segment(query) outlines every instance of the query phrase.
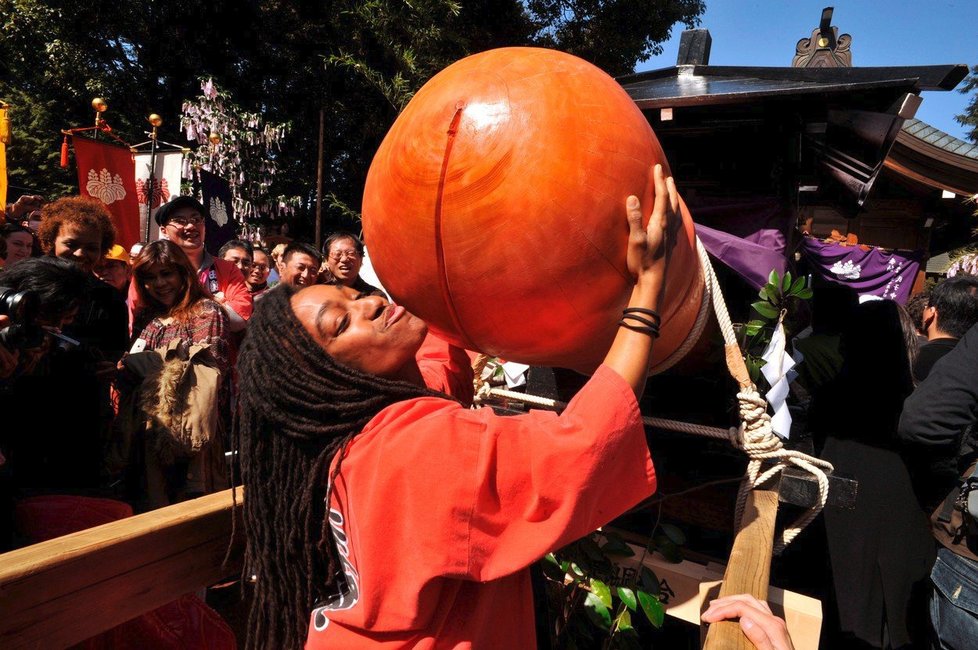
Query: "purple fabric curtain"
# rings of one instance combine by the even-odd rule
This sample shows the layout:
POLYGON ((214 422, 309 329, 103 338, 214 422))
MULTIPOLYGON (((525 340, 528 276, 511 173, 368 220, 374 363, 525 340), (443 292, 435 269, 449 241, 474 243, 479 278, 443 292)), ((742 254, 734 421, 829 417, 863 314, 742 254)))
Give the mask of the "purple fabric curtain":
POLYGON ((790 213, 786 213, 777 199, 765 198, 751 198, 742 200, 711 201, 700 199, 689 204, 690 211, 694 219, 697 234, 708 252, 739 275, 752 286, 758 289, 766 283, 771 270, 775 269, 783 274, 787 267, 785 252, 788 231, 792 226, 790 213))
POLYGON ((861 296, 870 295, 893 300, 902 304, 908 299, 923 257, 922 251, 906 252, 887 252, 877 248, 863 249, 858 246, 844 246, 835 242, 825 243, 815 238, 805 237, 801 250, 822 279, 852 288, 861 296))
POLYGON ((786 271, 787 263, 784 253, 784 244, 778 249, 772 249, 701 224, 696 224, 696 232, 708 252, 737 273, 753 287, 759 289, 766 283, 771 270, 776 269, 781 275, 786 271))

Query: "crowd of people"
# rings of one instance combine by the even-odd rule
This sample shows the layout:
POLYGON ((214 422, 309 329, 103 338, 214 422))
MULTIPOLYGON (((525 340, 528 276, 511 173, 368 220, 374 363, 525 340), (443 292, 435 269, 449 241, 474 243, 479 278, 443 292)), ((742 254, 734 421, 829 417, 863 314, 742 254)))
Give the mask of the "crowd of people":
MULTIPOLYGON (((365 245, 349 231, 330 234, 321 249, 295 240, 268 250, 244 240, 229 240, 214 255, 205 248, 207 209, 193 197, 179 196, 156 211, 159 239, 123 249, 104 205, 93 199, 24 197, 8 208, 0 242, 0 409, 28 416, 32 430, 0 429, 0 551, 31 542, 22 528, 31 496, 55 493, 117 499, 141 512, 227 488, 238 473, 246 484, 246 570, 256 578, 247 642, 252 647, 348 647, 389 642, 425 647, 465 641, 476 647, 530 647, 536 637, 528 566, 545 554, 605 524, 654 492, 656 482, 638 407, 660 318, 657 312, 677 223, 675 185, 656 169, 656 206, 645 230, 637 199, 630 197, 628 267, 636 284, 606 361, 561 415, 538 412, 503 418, 486 409, 472 410, 472 370, 469 355, 427 334, 426 325, 360 277, 365 245), (412 548, 410 568, 391 565, 383 548, 412 548), (600 476, 615 476, 616 490, 600 490, 600 476), (15 303, 21 291, 34 294, 33 304, 15 303)), ((978 277, 957 275, 914 297, 906 307, 884 299, 859 304, 855 295, 833 285, 816 289, 810 334, 794 343, 803 354, 798 383, 818 453, 860 483, 854 510, 825 510, 824 527, 838 622, 836 647, 967 647, 978 634, 978 546, 965 492, 978 455, 978 277)), ((713 604, 703 620, 735 618, 758 647, 791 648, 784 626, 762 602, 737 597, 713 604)))
POLYGON ((32 541, 18 529, 18 505, 33 495, 62 493, 123 499, 140 512, 228 487, 232 415, 236 398, 235 359, 254 307, 275 285, 352 284, 367 286, 359 276, 364 248, 353 233, 334 233, 321 254, 311 245, 294 242, 285 246, 276 262, 271 253, 245 240, 229 240, 214 256, 204 248, 207 212, 202 204, 190 196, 177 197, 156 211, 159 240, 135 244, 129 251, 115 242, 116 231, 105 207, 97 200, 76 196, 46 202, 39 196, 26 196, 6 208, 6 220, 0 228, 0 287, 12 302, 24 291, 34 294, 34 304, 0 310, 0 408, 27 416, 32 425, 31 436, 9 426, 0 433, 0 551, 32 541))
POLYGON ((913 297, 906 307, 890 300, 859 300, 854 291, 836 285, 815 289, 811 333, 794 344, 803 355, 798 380, 807 410, 806 424, 819 456, 833 463, 836 473, 858 481, 853 508, 825 508, 823 520, 829 572, 824 578, 826 615, 834 622, 827 631, 831 648, 969 648, 978 629, 974 606, 978 583, 978 566, 972 549, 978 540, 959 516, 954 535, 941 534, 936 512, 946 500, 956 501, 977 457, 974 421, 978 418, 978 358, 966 339, 978 335, 978 276, 960 275, 945 279, 913 297), (957 572, 939 571, 938 557, 952 557, 957 572), (953 358, 970 354, 970 361, 951 366, 953 358), (952 385, 960 388, 955 394, 947 391, 952 385))

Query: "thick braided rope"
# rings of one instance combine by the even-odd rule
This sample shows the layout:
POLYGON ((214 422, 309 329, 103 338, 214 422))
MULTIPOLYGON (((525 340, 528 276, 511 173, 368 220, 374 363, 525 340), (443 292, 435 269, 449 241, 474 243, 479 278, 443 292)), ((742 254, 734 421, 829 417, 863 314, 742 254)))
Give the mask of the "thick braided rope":
POLYGON ((718 281, 708 254, 698 236, 696 242, 697 251, 704 274, 704 282, 709 288, 709 293, 713 301, 714 311, 726 345, 737 345, 736 335, 718 281))
POLYGON ((784 449, 782 441, 773 433, 770 417, 767 412, 767 403, 747 377, 742 355, 728 352, 740 349, 709 255, 697 237, 697 250, 706 275, 706 282, 711 285, 714 308, 728 351, 727 360, 730 373, 742 386, 737 395, 742 426, 730 429, 730 441, 745 452, 749 459, 746 477, 738 492, 735 526, 739 531, 749 490, 763 485, 792 465, 805 470, 814 475, 819 485, 819 500, 814 506, 785 528, 772 551, 779 555, 817 515, 824 507, 828 494, 828 480, 825 472, 834 469, 830 463, 793 450, 784 449), (761 471, 765 463, 773 463, 768 469, 761 471))

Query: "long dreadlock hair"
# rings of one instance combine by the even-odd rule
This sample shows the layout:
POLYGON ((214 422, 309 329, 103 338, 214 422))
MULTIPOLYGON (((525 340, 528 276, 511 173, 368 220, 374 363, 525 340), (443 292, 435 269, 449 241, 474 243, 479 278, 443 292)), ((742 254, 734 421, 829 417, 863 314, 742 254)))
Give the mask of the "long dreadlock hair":
POLYGON ((333 458, 344 451, 348 442, 383 408, 399 401, 426 395, 442 395, 411 383, 365 374, 337 363, 306 331, 292 310, 290 300, 297 290, 283 284, 265 295, 251 318, 238 360, 239 408, 236 431, 241 452, 242 478, 247 490, 244 506, 246 542, 244 573, 258 576, 249 616, 247 648, 301 648, 305 643, 311 612, 316 604, 335 594, 343 573, 327 516, 328 487, 339 471, 339 461, 332 476, 327 476, 333 458))

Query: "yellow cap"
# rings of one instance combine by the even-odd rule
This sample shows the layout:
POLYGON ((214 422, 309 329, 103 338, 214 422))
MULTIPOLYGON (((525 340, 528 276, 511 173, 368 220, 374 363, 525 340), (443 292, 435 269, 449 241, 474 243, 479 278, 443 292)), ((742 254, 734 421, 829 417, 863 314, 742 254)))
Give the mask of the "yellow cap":
POLYGON ((120 261, 128 264, 130 260, 129 253, 120 245, 117 244, 112 246, 105 256, 106 260, 120 261))

